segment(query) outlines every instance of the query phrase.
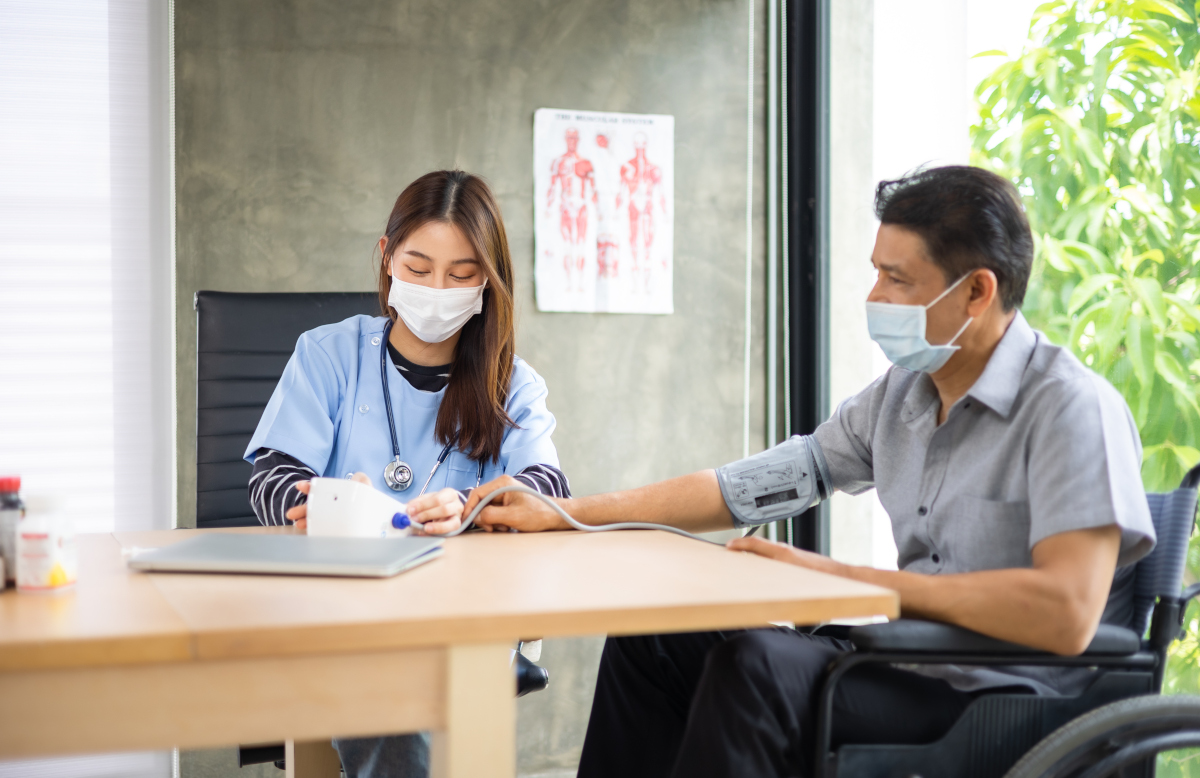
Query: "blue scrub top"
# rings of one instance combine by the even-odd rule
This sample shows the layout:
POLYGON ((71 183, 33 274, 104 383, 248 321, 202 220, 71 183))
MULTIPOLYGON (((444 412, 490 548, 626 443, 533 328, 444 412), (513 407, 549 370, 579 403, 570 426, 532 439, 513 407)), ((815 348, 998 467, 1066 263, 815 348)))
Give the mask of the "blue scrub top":
MULTIPOLYGON (((446 389, 435 393, 416 390, 388 360, 390 394, 402 459, 414 470, 413 486, 402 492, 392 492, 383 483, 383 470, 393 457, 380 371, 380 349, 387 318, 358 315, 335 324, 320 327, 302 334, 243 456, 251 464, 259 448, 269 448, 291 455, 325 477, 344 477, 360 471, 368 475, 376 488, 401 500, 416 498, 445 445, 434 440, 435 419, 446 389)), ((557 423, 546 406, 547 387, 543 379, 521 359, 516 356, 506 410, 517 426, 505 431, 499 462, 486 461, 482 481, 486 482, 503 474, 514 475, 533 464, 560 465, 551 437, 557 423)), ((475 487, 479 464, 455 449, 430 481, 426 494, 447 487, 466 489, 475 487)))

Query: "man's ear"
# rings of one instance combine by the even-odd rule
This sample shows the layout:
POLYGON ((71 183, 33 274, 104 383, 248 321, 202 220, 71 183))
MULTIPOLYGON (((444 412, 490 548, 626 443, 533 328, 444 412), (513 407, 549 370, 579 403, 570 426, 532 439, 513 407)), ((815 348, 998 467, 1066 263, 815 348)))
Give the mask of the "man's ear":
POLYGON ((986 268, 979 268, 972 272, 971 276, 966 282, 969 286, 968 313, 971 317, 978 318, 991 306, 997 297, 998 291, 998 281, 993 271, 986 268))

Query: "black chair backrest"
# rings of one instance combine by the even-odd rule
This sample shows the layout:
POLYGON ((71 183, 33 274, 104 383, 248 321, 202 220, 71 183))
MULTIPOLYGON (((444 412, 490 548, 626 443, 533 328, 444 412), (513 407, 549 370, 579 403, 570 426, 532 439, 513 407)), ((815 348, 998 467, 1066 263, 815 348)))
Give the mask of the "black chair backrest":
POLYGON ((249 503, 247 489, 252 466, 241 458, 301 333, 358 314, 379 315, 378 293, 236 293, 201 291, 195 295, 198 328, 197 353, 197 528, 258 525, 249 503))
POLYGON ((1144 634, 1149 624, 1153 608, 1157 597, 1180 597, 1189 539, 1191 535, 1197 506, 1197 487, 1200 483, 1200 464, 1185 475, 1179 488, 1168 493, 1150 493, 1146 494, 1157 538, 1154 550, 1136 564, 1134 584, 1134 617, 1132 628, 1138 635, 1144 634))

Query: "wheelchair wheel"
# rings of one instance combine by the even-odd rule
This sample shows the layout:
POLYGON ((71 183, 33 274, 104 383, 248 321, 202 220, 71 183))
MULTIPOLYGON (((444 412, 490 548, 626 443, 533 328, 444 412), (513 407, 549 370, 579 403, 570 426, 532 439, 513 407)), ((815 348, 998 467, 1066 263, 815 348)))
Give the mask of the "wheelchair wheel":
POLYGON ((1102 778, 1106 776, 1141 775, 1135 767, 1163 751, 1200 746, 1200 698, 1189 696, 1170 696, 1150 695, 1124 699, 1098 708, 1067 723, 1044 738, 1005 774, 1005 778, 1102 778), (1119 771, 1131 765, 1133 772, 1123 773, 1119 771))

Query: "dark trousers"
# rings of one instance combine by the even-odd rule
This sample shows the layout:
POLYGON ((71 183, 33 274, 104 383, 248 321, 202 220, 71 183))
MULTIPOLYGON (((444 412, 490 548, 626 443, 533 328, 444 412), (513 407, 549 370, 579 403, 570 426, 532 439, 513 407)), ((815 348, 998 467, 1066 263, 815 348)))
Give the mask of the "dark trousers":
POLYGON ((349 738, 335 739, 332 744, 338 752, 345 778, 429 778, 430 738, 428 733, 411 734, 364 738, 349 738))
MULTIPOLYGON (((610 638, 606 641, 578 774, 579 778, 737 776, 809 776, 812 772, 817 696, 828 664, 851 646, 847 642, 779 628, 736 632, 717 632, 610 638)), ((839 683, 834 702, 833 745, 863 742, 903 744, 932 742, 944 734, 974 697, 936 679, 882 665, 869 665, 853 670, 839 683)))

